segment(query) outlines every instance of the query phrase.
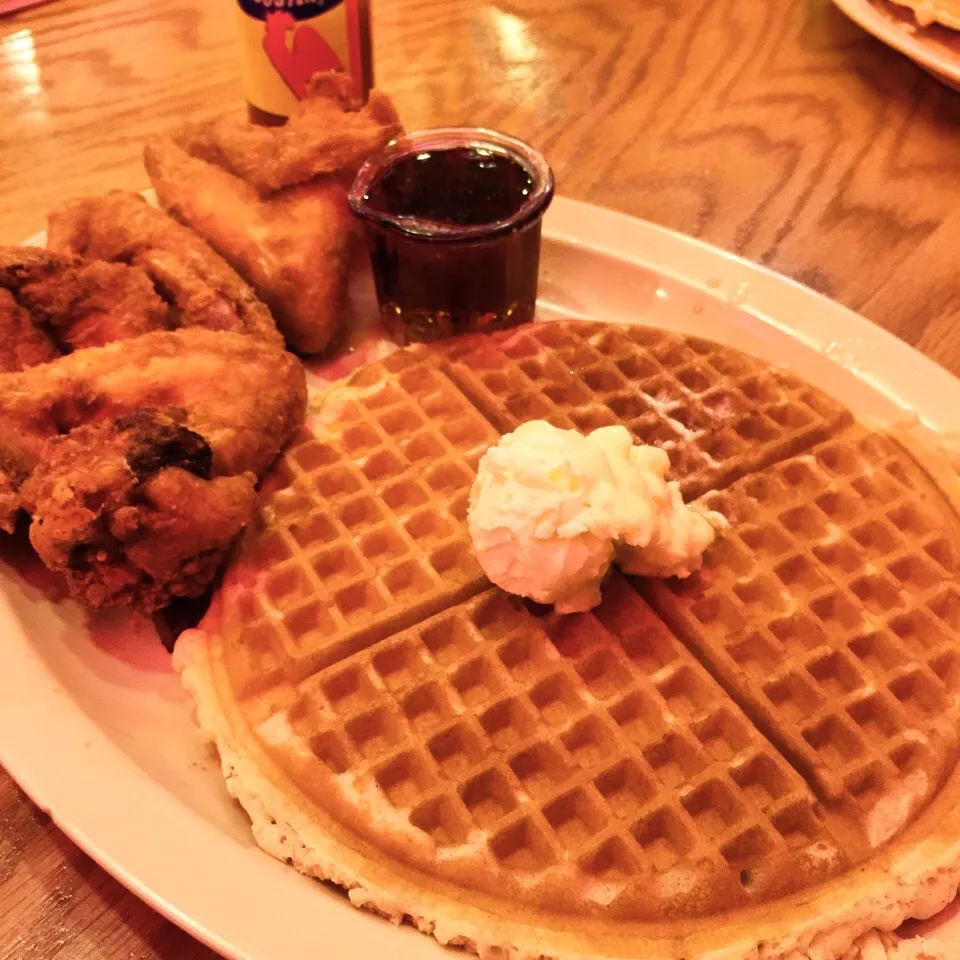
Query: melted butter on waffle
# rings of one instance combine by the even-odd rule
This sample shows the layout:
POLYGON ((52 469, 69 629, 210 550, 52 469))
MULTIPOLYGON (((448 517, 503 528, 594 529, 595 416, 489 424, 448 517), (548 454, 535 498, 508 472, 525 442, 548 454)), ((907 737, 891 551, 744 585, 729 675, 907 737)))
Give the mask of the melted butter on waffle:
POLYGON ((901 447, 859 426, 832 399, 792 376, 718 344, 641 328, 560 322, 401 351, 360 371, 326 397, 264 484, 259 521, 247 534, 204 623, 177 643, 177 663, 196 698, 202 730, 220 747, 230 788, 248 809, 260 844, 309 873, 347 885, 354 901, 402 917, 444 940, 523 956, 834 960, 863 932, 946 902, 960 881, 960 790, 955 769, 960 675, 960 523, 952 505, 901 447), (561 618, 490 588, 475 562, 465 527, 466 501, 479 458, 501 433, 534 416, 583 430, 623 422, 640 442, 664 444, 686 494, 725 514, 733 526, 709 552, 702 572, 687 582, 611 578, 595 611, 561 618))

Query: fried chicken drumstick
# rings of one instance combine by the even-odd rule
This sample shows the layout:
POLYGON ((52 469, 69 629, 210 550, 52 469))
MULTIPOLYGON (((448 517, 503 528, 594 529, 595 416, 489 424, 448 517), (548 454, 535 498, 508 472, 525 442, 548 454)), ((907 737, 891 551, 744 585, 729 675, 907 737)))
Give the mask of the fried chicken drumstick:
POLYGON ((113 191, 103 196, 74 200, 53 211, 48 218, 48 247, 56 253, 137 266, 143 270, 160 296, 173 307, 169 327, 192 327, 244 333, 281 346, 282 340, 268 308, 261 302, 243 279, 196 234, 149 204, 138 194, 121 191, 113 191))
POLYGON ((72 595, 92 606, 135 605, 150 613, 176 597, 198 596, 208 586, 235 537, 253 514, 257 476, 268 467, 302 421, 306 402, 305 377, 300 363, 285 351, 244 335, 200 330, 149 333, 135 339, 84 350, 25 371, 0 375, 0 527, 11 531, 19 507, 31 514, 30 541, 46 566, 65 575, 72 595))

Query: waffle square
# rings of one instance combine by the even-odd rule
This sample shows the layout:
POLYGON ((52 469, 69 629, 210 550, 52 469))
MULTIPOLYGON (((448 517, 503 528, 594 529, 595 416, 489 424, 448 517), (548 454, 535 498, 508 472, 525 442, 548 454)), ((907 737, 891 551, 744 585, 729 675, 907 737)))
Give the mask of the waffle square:
POLYGON ((708 553, 702 572, 687 581, 647 581, 642 588, 656 609, 707 662, 729 690, 826 800, 862 811, 874 847, 903 825, 873 813, 878 800, 903 788, 916 794, 902 809, 903 817, 938 789, 956 745, 960 687, 958 558, 956 546, 960 532, 956 515, 903 450, 890 438, 857 428, 702 500, 729 517, 733 527, 708 553))
POLYGON ((510 432, 526 420, 545 419, 559 427, 585 432, 615 423, 627 426, 638 442, 661 446, 670 453, 673 479, 678 479, 685 498, 689 500, 800 451, 834 434, 851 421, 850 413, 830 397, 790 373, 772 367, 744 353, 707 340, 645 327, 571 321, 527 325, 497 334, 459 338, 443 348, 452 378, 501 432, 510 432))
POLYGON ((835 873, 849 864, 843 837, 832 834, 810 790, 623 578, 612 578, 601 605, 589 614, 563 617, 539 612, 493 589, 345 659, 298 684, 295 695, 254 733, 323 815, 346 818, 352 829, 414 867, 489 895, 521 897, 546 909, 583 913, 602 906, 608 915, 642 919, 703 913, 780 894, 835 873))
POLYGON ((318 412, 309 418, 264 483, 258 517, 244 537, 224 583, 214 611, 223 629, 236 631, 236 641, 224 645, 224 654, 234 688, 252 696, 283 680, 296 679, 489 586, 473 554, 464 523, 469 492, 480 456, 499 436, 430 360, 401 352, 360 371, 325 397, 318 412))

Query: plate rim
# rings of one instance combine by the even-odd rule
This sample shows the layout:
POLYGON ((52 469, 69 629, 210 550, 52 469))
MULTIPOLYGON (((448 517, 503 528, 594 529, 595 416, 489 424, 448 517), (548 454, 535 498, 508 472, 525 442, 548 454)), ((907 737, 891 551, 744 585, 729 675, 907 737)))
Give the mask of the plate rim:
POLYGON ((835 6, 849 18, 881 42, 903 54, 950 85, 960 84, 960 58, 954 59, 943 54, 926 42, 922 36, 910 33, 889 20, 878 10, 870 0, 832 0, 835 6))
MULTIPOLYGON (((200 941, 231 960, 263 960, 277 955, 272 949, 268 923, 281 915, 320 934, 333 909, 341 943, 326 943, 333 957, 400 956, 397 930, 338 900, 320 897, 305 883, 301 895, 293 883, 255 885, 263 870, 251 874, 248 850, 159 785, 88 717, 49 670, 14 611, 0 578, 0 765, 71 840, 142 900, 200 941), (183 857, 200 843, 217 854, 182 870, 183 857), (92 764, 108 778, 114 789, 106 791, 87 774, 92 764), (121 815, 130 798, 136 796, 137 814, 133 818, 121 815), (305 906, 311 915, 307 924, 301 911, 305 906)), ((960 401, 960 379, 881 327, 793 280, 704 242, 618 212, 558 196, 547 215, 543 235, 549 240, 645 268, 736 306, 763 324, 770 324, 829 356, 831 344, 844 346, 833 358, 868 368, 857 375, 898 402, 935 430, 960 433, 960 403, 944 402, 950 390, 960 401)), ((420 942, 411 955, 440 957, 438 944, 409 930, 420 942)), ((270 869, 292 871, 263 853, 270 869)))

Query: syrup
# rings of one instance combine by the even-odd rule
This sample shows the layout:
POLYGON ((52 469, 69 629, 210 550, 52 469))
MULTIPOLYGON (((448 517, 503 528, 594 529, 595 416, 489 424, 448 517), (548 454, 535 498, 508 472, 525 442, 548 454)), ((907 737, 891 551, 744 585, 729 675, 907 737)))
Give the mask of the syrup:
POLYGON ((409 135, 394 142, 361 169, 350 195, 351 209, 366 222, 369 247, 382 318, 389 333, 400 343, 438 339, 464 332, 501 329, 533 319, 537 291, 542 214, 553 195, 553 177, 543 158, 522 143, 487 131, 441 130, 409 135))
POLYGON ((520 210, 534 188, 534 178, 524 166, 511 157, 474 146, 463 146, 436 150, 426 150, 403 157, 385 169, 363 197, 371 209, 408 221, 408 229, 415 229, 418 222, 426 225, 425 234, 437 226, 476 226, 506 220, 520 210))

